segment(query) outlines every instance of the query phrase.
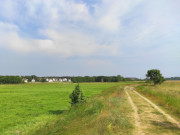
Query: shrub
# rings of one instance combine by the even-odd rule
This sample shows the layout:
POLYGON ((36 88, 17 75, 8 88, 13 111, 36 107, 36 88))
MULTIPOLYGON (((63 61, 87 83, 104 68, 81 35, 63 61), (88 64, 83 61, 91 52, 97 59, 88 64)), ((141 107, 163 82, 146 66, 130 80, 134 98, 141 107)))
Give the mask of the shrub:
POLYGON ((71 102, 71 106, 78 103, 84 103, 85 101, 85 97, 82 91, 82 88, 81 90, 79 85, 80 84, 76 85, 74 90, 73 91, 70 95, 71 96, 69 96, 71 100, 70 104, 71 102))

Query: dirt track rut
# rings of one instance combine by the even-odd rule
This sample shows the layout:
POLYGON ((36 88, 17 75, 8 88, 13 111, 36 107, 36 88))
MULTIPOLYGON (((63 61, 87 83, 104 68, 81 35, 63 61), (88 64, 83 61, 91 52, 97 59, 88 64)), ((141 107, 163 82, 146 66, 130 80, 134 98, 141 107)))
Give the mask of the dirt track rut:
POLYGON ((136 130, 135 130, 134 134, 141 135, 154 135, 158 134, 165 135, 175 135, 180 134, 180 126, 179 122, 166 113, 156 105, 150 101, 150 100, 138 93, 139 92, 134 91, 133 87, 125 87, 125 91, 128 97, 128 98, 133 110, 134 110, 134 117, 136 130))

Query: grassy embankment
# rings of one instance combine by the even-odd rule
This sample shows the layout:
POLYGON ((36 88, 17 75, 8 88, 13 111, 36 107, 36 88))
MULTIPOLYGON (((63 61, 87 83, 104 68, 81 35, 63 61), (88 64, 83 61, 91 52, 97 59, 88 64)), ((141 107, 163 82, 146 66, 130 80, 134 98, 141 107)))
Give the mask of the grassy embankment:
MULTIPOLYGON (((0 85, 0 135, 26 133, 29 131, 33 130, 37 127, 45 125, 48 120, 56 119, 59 114, 64 111, 69 109, 70 106, 69 101, 69 95, 75 87, 75 84, 45 83, 37 83, 33 84, 29 84, 11 85, 0 85)), ((82 83, 80 85, 84 91, 83 91, 87 98, 100 93, 106 89, 113 86, 118 85, 117 83, 82 83)))
POLYGON ((141 85, 137 87, 137 90, 141 93, 152 99, 152 101, 156 102, 159 105, 165 108, 168 112, 174 114, 179 120, 180 118, 180 81, 168 81, 164 83, 163 84, 154 86, 152 85, 141 85))
POLYGON ((132 134, 133 132, 133 121, 132 114, 133 112, 125 94, 123 89, 125 84, 122 83, 120 86, 115 86, 110 88, 105 91, 103 91, 103 93, 96 96, 88 99, 86 103, 82 104, 79 106, 73 107, 68 111, 61 114, 55 119, 51 121, 48 122, 45 126, 39 127, 35 130, 32 131, 28 134, 41 135, 45 135, 49 134, 56 135, 117 135, 132 134))

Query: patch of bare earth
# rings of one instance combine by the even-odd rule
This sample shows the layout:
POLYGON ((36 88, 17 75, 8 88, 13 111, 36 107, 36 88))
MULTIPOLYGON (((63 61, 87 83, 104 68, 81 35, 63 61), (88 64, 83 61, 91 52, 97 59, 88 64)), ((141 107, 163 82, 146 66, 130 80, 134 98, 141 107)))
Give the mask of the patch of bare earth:
POLYGON ((153 135, 160 135, 158 134, 165 135, 175 135, 180 134, 180 132, 179 123, 169 115, 163 111, 156 105, 146 98, 135 91, 134 91, 132 87, 126 87, 126 93, 133 109, 134 111, 134 115, 135 123, 136 127, 137 127, 135 132, 133 133, 135 134, 142 135, 140 134, 153 135))

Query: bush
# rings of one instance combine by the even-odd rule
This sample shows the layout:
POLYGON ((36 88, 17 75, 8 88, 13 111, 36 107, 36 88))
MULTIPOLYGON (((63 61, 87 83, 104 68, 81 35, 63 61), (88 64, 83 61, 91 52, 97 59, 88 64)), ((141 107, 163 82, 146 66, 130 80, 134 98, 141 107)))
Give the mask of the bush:
POLYGON ((80 88, 79 84, 77 85, 76 85, 74 90, 73 91, 70 95, 69 98, 70 96, 71 102, 70 101, 71 105, 71 106, 78 103, 84 103, 85 101, 85 97, 81 89, 80 88))

